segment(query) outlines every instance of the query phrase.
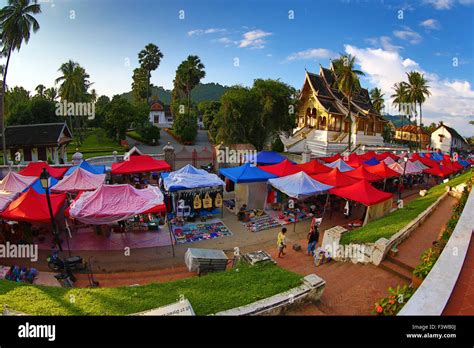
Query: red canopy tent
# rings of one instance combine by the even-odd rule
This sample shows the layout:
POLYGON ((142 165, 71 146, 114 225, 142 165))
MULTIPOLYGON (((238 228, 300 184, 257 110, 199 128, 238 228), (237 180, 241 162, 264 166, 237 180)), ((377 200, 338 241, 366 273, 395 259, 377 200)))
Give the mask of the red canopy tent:
POLYGON ((367 171, 371 173, 379 176, 385 179, 387 178, 400 176, 400 174, 387 166, 384 161, 379 163, 379 164, 372 166, 368 166, 366 167, 367 171))
POLYGON ((300 169, 304 172, 309 175, 324 173, 330 172, 332 168, 326 166, 320 162, 316 160, 312 160, 308 162, 303 164, 297 164, 296 167, 300 169))
MULTIPOLYGON (((28 191, 22 194, 7 207, 0 215, 0 217, 7 220, 49 223, 51 219, 50 213, 48 207, 47 199, 45 194, 37 193, 34 189, 30 188, 28 191)), ((66 198, 66 194, 63 193, 59 194, 50 194, 50 198, 53 215, 55 217, 64 205, 66 198)))
POLYGON ((453 172, 449 170, 444 166, 441 166, 437 164, 437 165, 431 168, 422 171, 425 173, 441 177, 444 177, 449 175, 453 172))
POLYGON ((318 175, 312 175, 311 177, 320 182, 329 185, 337 187, 349 186, 357 182, 359 180, 348 176, 344 173, 340 172, 338 168, 335 168, 330 171, 326 173, 316 174, 318 175))
POLYGON ((331 163, 341 158, 341 155, 338 153, 334 155, 329 157, 324 157, 318 158, 321 160, 327 163, 331 163))
POLYGON ((378 156, 376 155, 378 154, 373 151, 369 151, 363 154, 359 155, 359 157, 362 161, 366 161, 371 159, 372 158, 378 156))
POLYGON ((26 176, 30 176, 39 177, 43 170, 43 168, 46 168, 47 172, 53 177, 57 179, 61 179, 64 175, 68 168, 56 168, 52 167, 46 162, 41 161, 39 162, 30 162, 24 169, 19 172, 19 174, 26 176))
POLYGON ((362 166, 362 165, 365 160, 363 159, 358 155, 354 153, 353 153, 348 156, 348 161, 344 160, 348 165, 354 168, 356 168, 362 166))
POLYGON ((450 160, 448 160, 444 159, 441 163, 446 169, 452 172, 456 172, 464 168, 460 168, 454 164, 456 163, 450 160))
POLYGON ((360 181, 352 185, 338 188, 334 188, 329 190, 330 193, 347 199, 361 203, 367 206, 371 206, 392 198, 394 196, 390 193, 385 192, 375 189, 370 183, 365 180, 360 180, 360 181))
POLYGON ((346 175, 356 179, 365 180, 369 181, 369 182, 381 180, 383 179, 379 176, 368 171, 364 166, 360 166, 354 170, 346 172, 345 173, 346 175))
POLYGON ((259 168, 269 173, 276 175, 280 177, 295 174, 302 171, 302 169, 288 160, 288 159, 285 160, 277 164, 264 166, 259 166, 259 168))
POLYGON ((114 174, 130 174, 147 172, 166 171, 170 171, 171 167, 166 161, 162 160, 157 160, 147 155, 137 155, 133 156, 130 156, 128 160, 118 163, 113 163, 111 173, 114 174))
POLYGON ((463 170, 464 168, 464 166, 463 165, 458 162, 460 161, 455 161, 454 163, 453 161, 453 166, 458 170, 463 170))
POLYGON ((381 154, 378 154, 375 156, 377 160, 382 161, 389 157, 393 159, 394 161, 398 161, 400 157, 390 152, 387 151, 381 154))

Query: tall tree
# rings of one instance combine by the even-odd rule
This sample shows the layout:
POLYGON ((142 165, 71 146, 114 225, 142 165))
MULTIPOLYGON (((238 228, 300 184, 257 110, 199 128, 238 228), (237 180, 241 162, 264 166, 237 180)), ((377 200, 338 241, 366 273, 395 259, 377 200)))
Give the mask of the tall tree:
POLYGON ((408 119, 410 125, 411 123, 411 113, 412 112, 407 109, 408 100, 407 91, 407 87, 405 82, 396 82, 392 88, 394 89, 394 94, 391 95, 392 101, 392 103, 398 107, 398 111, 402 113, 403 116, 408 119))
MULTIPOLYGON (((420 128, 423 123, 422 114, 422 105, 431 94, 429 90, 428 81, 424 77, 424 75, 416 71, 412 71, 407 73, 408 80, 407 87, 407 91, 408 99, 416 108, 417 104, 419 108, 419 120, 420 128)), ((419 145, 421 149, 421 139, 419 139, 419 145)))
POLYGON ((35 90, 37 94, 37 96, 42 97, 44 97, 44 95, 46 88, 43 84, 39 84, 35 89, 35 90))
POLYGON ((346 119, 349 123, 348 142, 348 149, 351 150, 352 146, 351 137, 352 127, 351 104, 352 96, 361 89, 359 77, 365 75, 362 71, 355 69, 355 61, 356 57, 349 54, 341 54, 340 57, 332 62, 335 76, 335 86, 347 99, 347 114, 346 119))
POLYGON ((188 108, 189 110, 191 106, 191 92, 200 82, 206 75, 205 71, 205 67, 198 56, 193 55, 189 55, 178 67, 176 73, 175 84, 175 88, 177 88, 183 93, 187 100, 188 108))
POLYGON ((384 107, 384 102, 385 102, 383 97, 384 95, 381 90, 382 89, 375 87, 377 88, 373 88, 370 92, 370 98, 373 105, 375 109, 378 113, 381 113, 384 107))
MULTIPOLYGON (((67 62, 62 64, 58 70, 62 75, 55 80, 55 83, 60 83, 59 90, 59 95, 62 101, 73 102, 85 102, 89 101, 90 97, 87 91, 91 84, 89 80, 90 76, 86 73, 85 69, 76 62, 70 60, 67 62)), ((74 115, 76 120, 76 126, 75 128, 78 132, 79 138, 79 142, 82 142, 81 124, 82 124, 80 115, 74 115)), ((69 115, 70 126, 73 130, 72 115, 69 115)))
POLYGON ((34 15, 41 13, 41 9, 40 5, 29 0, 8 0, 8 4, 0 10, 0 29, 1 27, 0 39, 3 45, 3 53, 7 58, 3 74, 2 88, 0 92, 0 114, 2 133, 2 146, 4 159, 4 163, 7 164, 7 157, 5 133, 4 99, 6 88, 6 79, 9 65, 12 53, 15 50, 19 51, 23 42, 28 43, 31 36, 31 32, 35 33, 39 30, 40 26, 34 15))
POLYGON ((55 101, 58 96, 58 92, 57 88, 53 87, 50 87, 45 90, 44 94, 47 99, 51 101, 55 101))
POLYGON ((148 73, 144 68, 139 67, 139 68, 134 69, 132 79, 133 79, 132 86, 132 91, 133 97, 135 102, 142 102, 148 99, 148 94, 149 84, 148 77, 148 73))
POLYGON ((147 104, 149 101, 149 94, 150 86, 151 72, 157 69, 163 57, 163 55, 159 48, 154 43, 149 43, 144 49, 139 52, 138 57, 141 68, 146 72, 147 76, 147 92, 146 96, 147 104))

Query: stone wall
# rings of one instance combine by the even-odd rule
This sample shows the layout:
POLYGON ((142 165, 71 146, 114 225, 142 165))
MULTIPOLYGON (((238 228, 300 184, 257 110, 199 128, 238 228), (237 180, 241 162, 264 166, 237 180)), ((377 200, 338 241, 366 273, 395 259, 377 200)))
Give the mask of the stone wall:
POLYGON ((279 294, 270 297, 247 305, 216 313, 217 316, 232 316, 255 315, 279 315, 283 314, 290 309, 296 308, 304 303, 318 301, 321 297, 324 291, 326 282, 323 279, 314 274, 310 274, 304 278, 303 284, 300 286, 279 294))

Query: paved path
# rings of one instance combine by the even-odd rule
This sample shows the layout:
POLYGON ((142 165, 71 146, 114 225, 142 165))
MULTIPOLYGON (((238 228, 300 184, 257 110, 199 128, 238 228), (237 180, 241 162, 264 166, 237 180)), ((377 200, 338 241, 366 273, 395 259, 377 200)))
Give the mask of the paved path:
POLYGON ((443 312, 443 315, 474 315, 474 238, 471 237, 469 248, 460 274, 450 298, 443 312))
POLYGON ((136 146, 145 154, 157 154, 163 152, 163 148, 168 142, 175 148, 175 152, 179 152, 185 147, 189 151, 195 150, 200 151, 204 148, 211 150, 212 146, 208 139, 208 135, 207 131, 203 130, 198 130, 197 136, 194 145, 190 146, 186 146, 182 145, 178 142, 169 134, 163 130, 161 130, 160 135, 160 140, 158 146, 151 146, 143 144, 129 137, 125 138, 131 147, 136 146))

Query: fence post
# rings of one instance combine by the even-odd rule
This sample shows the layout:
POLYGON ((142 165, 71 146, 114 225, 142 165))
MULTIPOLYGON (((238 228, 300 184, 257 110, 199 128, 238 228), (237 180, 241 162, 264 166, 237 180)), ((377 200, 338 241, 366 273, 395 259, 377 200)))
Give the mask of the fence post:
POLYGON ((173 171, 175 167, 175 154, 174 147, 172 146, 170 142, 168 142, 163 148, 164 154, 164 158, 167 163, 171 166, 171 170, 173 171))

